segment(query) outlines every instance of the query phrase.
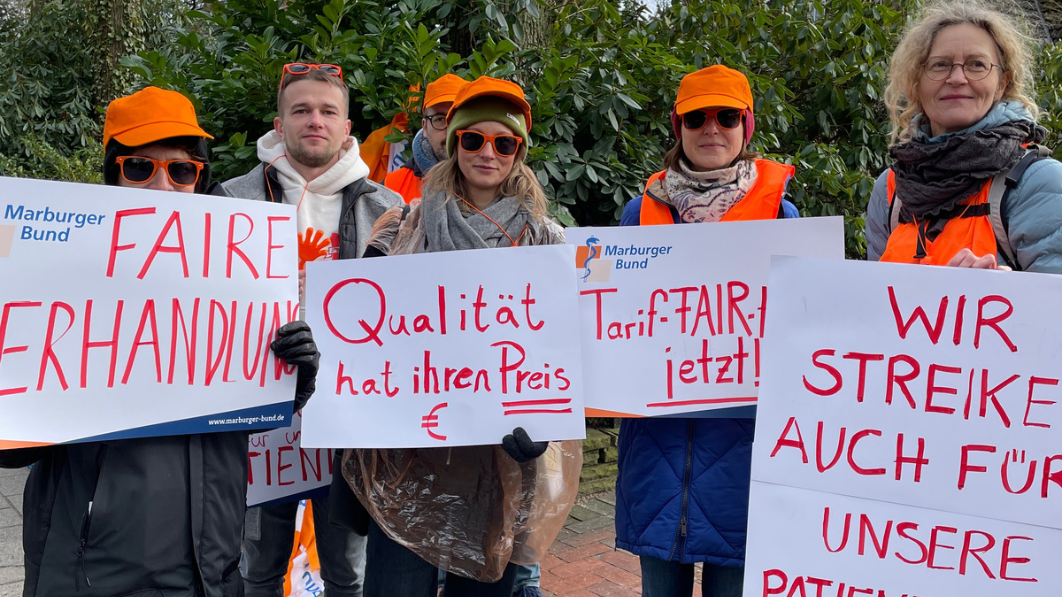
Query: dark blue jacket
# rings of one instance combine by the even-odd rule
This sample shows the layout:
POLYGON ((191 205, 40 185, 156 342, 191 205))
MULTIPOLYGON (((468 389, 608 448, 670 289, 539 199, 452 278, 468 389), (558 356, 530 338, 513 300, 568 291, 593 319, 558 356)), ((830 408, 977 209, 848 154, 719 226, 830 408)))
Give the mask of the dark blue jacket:
MULTIPOLYGON (((616 546, 632 553, 685 563, 705 561, 720 566, 743 567, 744 563, 754 418, 716 418, 711 411, 699 418, 644 418, 623 420, 619 439, 619 471, 616 502, 616 546)), ((640 225, 641 196, 627 203, 621 218, 621 225, 640 225)), ((795 218, 800 214, 792 203, 784 200, 778 217, 795 218)), ((742 414, 751 414, 752 408, 744 407, 742 414)), ((677 213, 672 209, 673 219, 678 223, 677 213)))

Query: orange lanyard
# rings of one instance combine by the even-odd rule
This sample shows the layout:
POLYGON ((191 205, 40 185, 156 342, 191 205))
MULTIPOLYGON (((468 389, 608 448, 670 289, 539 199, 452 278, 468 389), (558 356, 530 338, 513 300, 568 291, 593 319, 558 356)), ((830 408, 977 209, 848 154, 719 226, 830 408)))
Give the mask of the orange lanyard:
POLYGON ((510 242, 512 247, 517 247, 519 242, 522 238, 527 229, 526 223, 518 238, 514 240, 501 225, 474 205, 462 197, 457 197, 460 199, 468 206, 493 223, 494 223, 510 242))

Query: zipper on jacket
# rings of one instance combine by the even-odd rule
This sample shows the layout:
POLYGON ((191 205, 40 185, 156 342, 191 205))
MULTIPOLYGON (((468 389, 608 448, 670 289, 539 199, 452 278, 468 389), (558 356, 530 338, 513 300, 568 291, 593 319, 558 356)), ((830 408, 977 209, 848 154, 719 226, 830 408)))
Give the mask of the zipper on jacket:
POLYGON ((88 587, 91 588, 91 582, 88 576, 84 558, 90 531, 92 514, 96 492, 99 486, 99 480, 103 473, 103 467, 107 456, 108 448, 108 443, 102 443, 96 457, 97 479, 92 494, 89 499, 86 511, 83 517, 78 545, 76 553, 77 557, 74 574, 76 591, 80 591, 80 577, 83 576, 88 587), (81 567, 79 576, 77 567, 81 567))
POLYGON ((683 490, 679 526, 677 531, 674 545, 668 559, 673 560, 676 551, 678 551, 680 560, 684 556, 685 542, 687 535, 687 514, 692 465, 692 456, 694 429, 695 420, 691 419, 688 422, 688 430, 686 458, 683 482, 683 490))
POLYGON ((86 512, 83 517, 77 554, 77 562, 81 570, 81 575, 78 575, 75 569, 75 587, 78 592, 80 589, 80 576, 84 576, 87 586, 91 588, 91 582, 88 576, 85 567, 84 557, 91 521, 93 501, 89 501, 86 512))

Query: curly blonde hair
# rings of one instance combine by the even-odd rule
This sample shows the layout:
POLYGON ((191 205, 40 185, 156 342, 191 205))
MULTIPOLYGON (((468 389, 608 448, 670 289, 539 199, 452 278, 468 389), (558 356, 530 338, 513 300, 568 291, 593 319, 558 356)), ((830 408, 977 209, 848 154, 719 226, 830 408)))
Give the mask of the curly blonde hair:
MULTIPOLYGON (((500 196, 509 196, 522 197, 531 215, 540 220, 547 218, 548 200, 534 172, 525 164, 526 150, 522 143, 514 161, 512 169, 499 188, 500 196)), ((432 167, 428 172, 424 180, 424 197, 429 196, 429 190, 444 190, 448 195, 445 200, 449 201, 456 197, 467 198, 467 188, 465 178, 458 164, 458 153, 461 149, 456 147, 453 155, 432 167)), ((469 209, 463 201, 458 206, 463 210, 469 209)))
POLYGON ((1032 71, 1030 62, 1032 39, 1024 33, 1027 25, 1019 18, 1006 15, 975 0, 959 0, 933 4, 926 7, 920 16, 908 26, 891 59, 889 81, 884 93, 884 99, 892 125, 890 139, 893 144, 909 141, 915 134, 912 124, 914 117, 925 112, 919 100, 919 85, 923 67, 938 33, 945 28, 953 25, 970 24, 985 30, 993 39, 997 47, 1002 72, 1010 76, 1001 101, 1020 101, 1035 118, 1039 112, 1033 97, 1032 71))

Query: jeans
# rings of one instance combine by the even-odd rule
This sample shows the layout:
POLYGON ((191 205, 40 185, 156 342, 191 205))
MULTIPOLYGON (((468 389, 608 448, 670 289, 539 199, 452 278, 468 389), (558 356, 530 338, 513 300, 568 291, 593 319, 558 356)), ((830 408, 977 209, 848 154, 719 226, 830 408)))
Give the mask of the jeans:
POLYGON ((520 589, 524 587, 539 587, 541 574, 540 565, 537 563, 530 566, 521 565, 517 565, 517 569, 515 575, 514 589, 520 589))
MULTIPOLYGON (((244 581, 245 597, 283 597, 283 584, 294 543, 295 520, 298 506, 298 501, 261 506, 261 540, 244 539, 241 571, 244 581)), ((321 577, 328 597, 362 597, 364 580, 366 539, 347 529, 330 524, 328 520, 328 496, 312 499, 312 506, 316 543, 321 569, 321 577)))
MULTIPOLYGON (((642 575, 642 597, 693 597, 695 565, 663 560, 650 556, 640 556, 642 575)), ((702 597, 741 597, 743 586, 743 568, 730 568, 715 565, 705 562, 703 566, 702 586, 701 593, 702 597)))
MULTIPOLYGON (((412 551, 392 540, 372 521, 369 528, 366 558, 365 597, 436 597, 438 589, 438 569, 418 556, 412 551)), ((444 597, 512 597, 517 565, 511 563, 506 566, 502 579, 495 583, 486 583, 462 577, 452 573, 446 573, 444 597)))

